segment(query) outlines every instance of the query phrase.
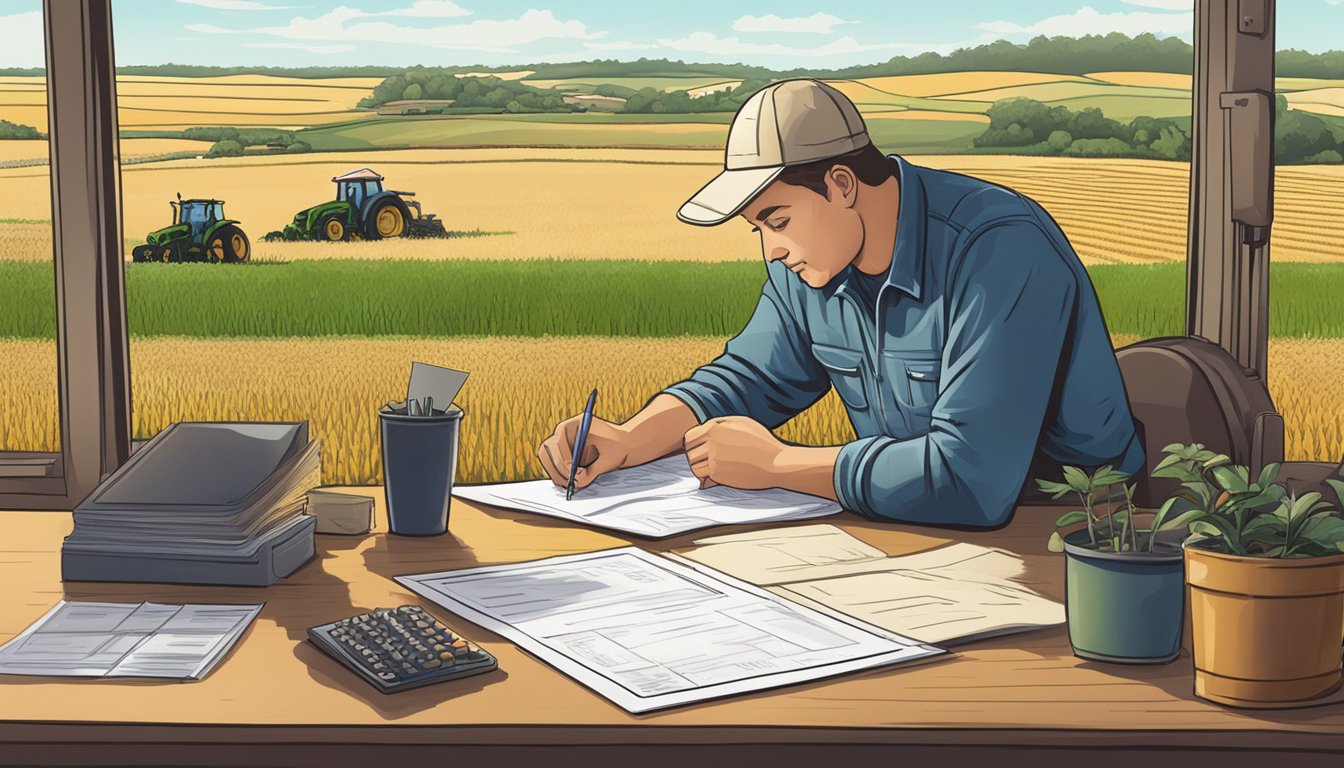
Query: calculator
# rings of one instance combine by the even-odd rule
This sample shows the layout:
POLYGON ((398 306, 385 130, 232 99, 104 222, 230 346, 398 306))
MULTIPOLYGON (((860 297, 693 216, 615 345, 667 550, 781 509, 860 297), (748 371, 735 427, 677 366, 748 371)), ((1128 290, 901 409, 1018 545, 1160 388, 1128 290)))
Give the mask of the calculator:
POLYGON ((308 629, 309 638, 316 645, 384 693, 396 692, 491 671, 497 668, 497 660, 488 652, 458 635, 418 606, 406 605, 393 609, 384 608, 308 629))

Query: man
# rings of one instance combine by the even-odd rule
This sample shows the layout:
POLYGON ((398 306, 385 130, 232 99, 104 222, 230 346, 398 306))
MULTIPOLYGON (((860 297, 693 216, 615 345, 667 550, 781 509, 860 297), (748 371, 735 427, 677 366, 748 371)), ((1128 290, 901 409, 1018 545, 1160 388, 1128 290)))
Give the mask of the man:
MULTIPOLYGON (((1025 486, 1048 467, 1112 465, 1136 473, 1144 460, 1109 337, 1090 279, 1058 226, 1037 203, 1009 189, 961 175, 919 167, 873 148, 858 110, 840 91, 814 80, 789 80, 770 85, 746 100, 729 129, 724 170, 679 209, 681 221, 711 227, 739 215, 760 232, 767 276, 755 314, 719 357, 655 396, 639 413, 620 425, 594 418, 575 484, 581 489, 603 473, 682 450, 703 486, 718 484, 746 489, 779 487, 826 497, 863 516, 919 523, 995 526, 1005 523, 1025 486), (783 444, 770 431, 820 399, 833 385, 847 410, 858 439, 843 446, 812 447, 783 444)), ((542 464, 556 484, 566 484, 579 416, 563 421, 538 450, 542 464)))

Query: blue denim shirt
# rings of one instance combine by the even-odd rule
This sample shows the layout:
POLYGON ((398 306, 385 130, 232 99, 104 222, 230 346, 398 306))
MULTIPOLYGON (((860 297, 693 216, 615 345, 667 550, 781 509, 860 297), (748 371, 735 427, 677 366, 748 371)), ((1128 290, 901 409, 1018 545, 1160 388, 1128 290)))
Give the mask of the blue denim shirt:
POLYGON ((811 288, 779 262, 767 263, 767 276, 756 310, 744 329, 728 342, 722 355, 664 391, 683 400, 701 421, 728 415, 745 415, 773 429, 820 399, 833 386, 843 402, 858 438, 840 448, 833 481, 842 506, 863 516, 918 523, 997 526, 1009 519, 1037 451, 1058 462, 1086 467, 1111 463, 1124 472, 1137 473, 1144 460, 1109 335, 1090 278, 1057 224, 1036 202, 1012 190, 964 175, 920 167, 893 155, 900 186, 898 229, 891 270, 880 290, 875 317, 856 298, 852 265, 822 289, 811 288))

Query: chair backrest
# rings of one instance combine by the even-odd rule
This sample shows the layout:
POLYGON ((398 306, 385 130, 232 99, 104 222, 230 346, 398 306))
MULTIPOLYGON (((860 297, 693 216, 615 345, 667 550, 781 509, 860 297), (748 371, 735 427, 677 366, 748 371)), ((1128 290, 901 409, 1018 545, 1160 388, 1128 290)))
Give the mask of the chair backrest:
POLYGON ((1136 505, 1156 508, 1180 486, 1176 480, 1150 477, 1153 467, 1165 457, 1161 449, 1170 444, 1200 442, 1211 450, 1227 454, 1234 464, 1248 465, 1253 476, 1267 463, 1284 461, 1284 429, 1282 416, 1276 411, 1264 381, 1255 372, 1243 367, 1222 347, 1199 337, 1170 337, 1144 340, 1115 351, 1134 418, 1140 423, 1146 456, 1145 471, 1137 478, 1136 505))

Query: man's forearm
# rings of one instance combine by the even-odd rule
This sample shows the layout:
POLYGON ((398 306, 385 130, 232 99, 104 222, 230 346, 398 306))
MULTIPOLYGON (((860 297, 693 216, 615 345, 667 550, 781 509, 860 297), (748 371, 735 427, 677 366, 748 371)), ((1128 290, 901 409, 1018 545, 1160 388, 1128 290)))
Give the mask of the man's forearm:
POLYGON ((646 407, 617 427, 627 434, 626 444, 629 452, 628 465, 639 465, 670 454, 682 449, 685 433, 699 423, 695 414, 682 400, 669 394, 660 394, 651 400, 646 407))
POLYGON ((841 446, 811 447, 789 445, 783 448, 776 459, 772 471, 778 480, 778 487, 830 499, 838 500, 834 484, 835 465, 841 446))

